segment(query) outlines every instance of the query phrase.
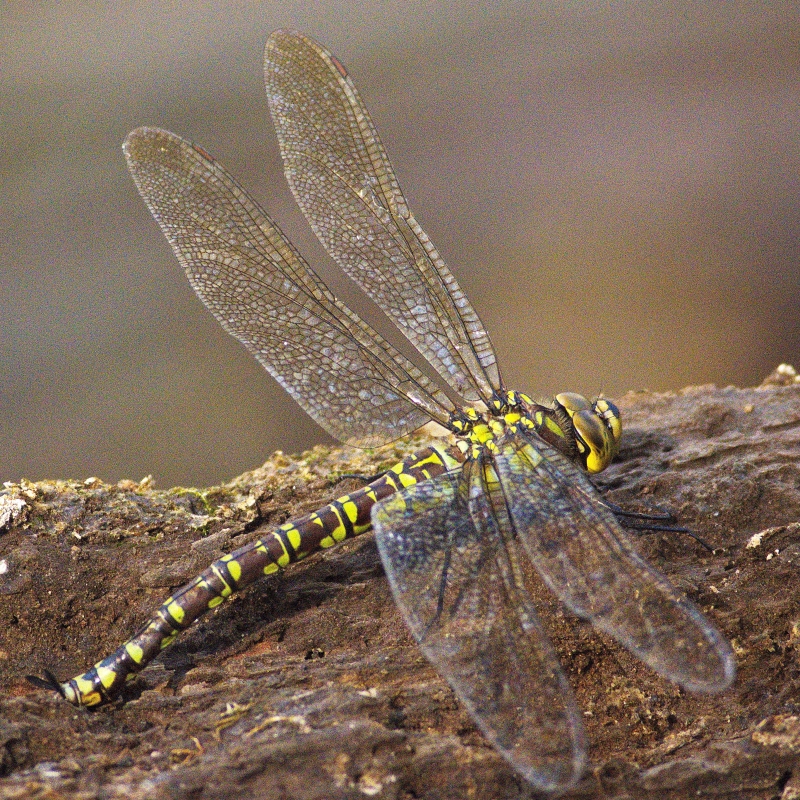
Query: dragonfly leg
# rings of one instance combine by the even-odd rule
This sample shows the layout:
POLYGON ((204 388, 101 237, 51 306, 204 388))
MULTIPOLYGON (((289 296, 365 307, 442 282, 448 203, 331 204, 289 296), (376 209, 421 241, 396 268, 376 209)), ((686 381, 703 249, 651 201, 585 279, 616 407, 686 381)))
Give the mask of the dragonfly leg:
POLYGON ((668 512, 652 513, 647 513, 627 511, 618 505, 606 499, 602 499, 603 504, 618 518, 620 523, 626 528, 637 531, 644 535, 662 532, 685 534, 694 540, 712 554, 716 550, 705 540, 689 528, 673 524, 675 518, 673 514, 668 512))

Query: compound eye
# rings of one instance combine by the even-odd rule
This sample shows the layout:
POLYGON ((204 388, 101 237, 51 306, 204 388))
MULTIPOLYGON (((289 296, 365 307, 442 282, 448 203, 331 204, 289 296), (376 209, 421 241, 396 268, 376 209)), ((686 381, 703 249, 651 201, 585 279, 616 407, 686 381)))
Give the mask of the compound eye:
POLYGON ((582 409, 571 415, 576 441, 586 470, 591 474, 596 474, 607 468, 618 451, 621 434, 621 423, 618 409, 607 400, 599 400, 590 408, 582 409))
POLYGON ((596 414, 604 420, 616 445, 615 456, 618 451, 622 435, 621 413, 616 405, 611 401, 605 398, 599 397, 593 404, 593 408, 596 414))
POLYGON ((555 396, 555 402, 562 407, 571 417, 576 413, 583 410, 590 410, 593 406, 585 397, 577 393, 571 392, 564 392, 555 396))
POLYGON ((578 393, 567 392, 556 395, 554 407, 556 414, 564 414, 570 421, 578 459, 589 474, 595 474, 604 470, 618 453, 622 431, 620 413, 615 404, 606 398, 600 397, 591 402, 578 393))

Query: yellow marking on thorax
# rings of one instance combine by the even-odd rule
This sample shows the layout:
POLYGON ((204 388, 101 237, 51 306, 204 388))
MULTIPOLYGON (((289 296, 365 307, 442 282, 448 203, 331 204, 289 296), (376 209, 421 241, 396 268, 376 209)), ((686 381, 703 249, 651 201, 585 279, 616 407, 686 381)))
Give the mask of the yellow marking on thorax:
POLYGON ((481 423, 474 426, 469 438, 475 443, 483 445, 494 439, 494 433, 487 423, 481 423))
POLYGON ((540 411, 535 412, 535 419, 536 423, 540 428, 543 426, 548 428, 553 433, 561 438, 565 438, 565 433, 561 427, 549 416, 545 415, 540 411))
POLYGON ((521 403, 532 405, 533 401, 527 394, 513 390, 508 392, 507 397, 510 404, 514 405, 518 405, 521 403))
POLYGON ((471 457, 478 458, 481 451, 486 450, 492 452, 496 451, 496 439, 505 431, 505 423, 491 417, 488 421, 476 424, 470 434, 469 439, 471 447, 471 457))

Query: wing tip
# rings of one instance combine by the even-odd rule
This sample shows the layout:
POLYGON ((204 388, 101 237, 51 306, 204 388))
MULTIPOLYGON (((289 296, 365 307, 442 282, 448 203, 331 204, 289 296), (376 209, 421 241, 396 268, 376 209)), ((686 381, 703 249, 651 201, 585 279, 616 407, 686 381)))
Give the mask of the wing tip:
POLYGON ((541 763, 530 767, 520 764, 518 759, 511 754, 501 753, 516 771, 536 789, 551 795, 558 795, 566 792, 573 788, 579 783, 585 772, 587 765, 587 758, 584 750, 573 752, 573 758, 569 764, 562 761, 557 762, 549 769, 543 769, 541 763))
POLYGON ((153 126, 139 126, 128 133, 123 142, 122 146, 123 152, 129 164, 134 163, 137 159, 137 150, 151 145, 153 140, 159 139, 173 143, 180 140, 181 138, 167 130, 153 126))
POLYGON ((688 691, 698 694, 717 694, 725 691, 731 687, 735 681, 737 673, 737 667, 735 657, 725 641, 726 651, 718 652, 721 669, 716 671, 712 674, 691 678, 686 678, 680 681, 680 685, 688 691))
POLYGON ((266 52, 276 49, 280 49, 285 43, 291 41, 297 44, 309 45, 316 49, 325 49, 319 42, 312 37, 297 29, 287 28, 280 28, 275 30, 268 36, 265 47, 266 52))
POLYGON ((306 48, 311 51, 318 58, 324 62, 329 62, 337 71, 343 80, 349 80, 349 74, 342 63, 328 48, 315 38, 301 31, 294 29, 286 28, 273 31, 267 39, 264 49, 266 70, 269 74, 269 66, 273 61, 270 53, 277 52, 283 52, 291 49, 306 48))

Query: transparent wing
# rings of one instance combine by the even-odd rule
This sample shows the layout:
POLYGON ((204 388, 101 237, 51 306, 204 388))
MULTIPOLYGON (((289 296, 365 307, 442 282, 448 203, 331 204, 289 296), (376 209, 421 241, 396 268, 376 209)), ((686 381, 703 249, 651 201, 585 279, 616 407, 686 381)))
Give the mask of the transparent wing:
POLYGON ((487 332, 444 261, 410 212, 374 126, 359 95, 343 66, 321 45, 303 34, 278 30, 268 38, 265 54, 265 76, 269 103, 284 162, 286 176, 296 200, 321 242, 344 271, 377 303, 450 386, 469 402, 488 399, 501 382, 495 357, 487 332))
POLYGON ((728 688, 735 676, 735 658, 726 640, 700 611, 639 555, 630 539, 620 527, 612 513, 605 509, 588 479, 571 462, 535 437, 520 433, 507 437, 495 457, 497 472, 520 541, 546 584, 570 610, 607 632, 658 673, 692 691, 715 692, 728 688))
POLYGON ((313 419, 339 440, 367 447, 395 439, 433 418, 445 422, 452 403, 413 364, 333 296, 271 220, 220 165, 199 148, 168 131, 142 127, 129 134, 123 148, 136 185, 180 261, 195 292, 227 331, 240 340, 313 419))
POLYGON ((451 685, 484 735, 509 762, 535 786, 548 791, 563 790, 576 782, 584 766, 585 752, 580 714, 555 653, 533 609, 513 555, 513 541, 504 541, 475 463, 465 465, 465 478, 453 472, 408 488, 379 503, 373 510, 372 518, 382 559, 398 606, 424 654, 451 685))

